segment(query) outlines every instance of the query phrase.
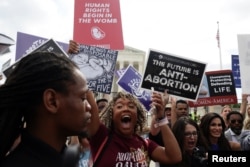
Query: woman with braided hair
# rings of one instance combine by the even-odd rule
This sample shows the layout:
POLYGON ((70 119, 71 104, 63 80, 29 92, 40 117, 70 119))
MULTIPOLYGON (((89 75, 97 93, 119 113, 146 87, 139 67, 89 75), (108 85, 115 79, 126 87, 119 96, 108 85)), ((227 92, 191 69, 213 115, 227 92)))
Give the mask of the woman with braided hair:
POLYGON ((0 167, 26 166, 47 167, 59 167, 63 165, 63 153, 66 147, 65 143, 68 136, 77 135, 85 132, 90 119, 91 103, 95 103, 93 93, 89 92, 85 78, 76 65, 69 59, 65 56, 61 56, 48 52, 36 52, 22 58, 0 89, 0 167), (21 135, 21 142, 14 150, 7 154, 14 142, 21 135))

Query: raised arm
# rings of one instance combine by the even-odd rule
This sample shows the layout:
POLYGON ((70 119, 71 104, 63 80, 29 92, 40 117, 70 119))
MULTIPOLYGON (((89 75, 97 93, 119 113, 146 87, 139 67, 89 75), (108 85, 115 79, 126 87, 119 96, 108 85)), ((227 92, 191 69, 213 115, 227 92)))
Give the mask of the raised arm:
POLYGON ((177 119, 176 110, 176 98, 174 97, 172 97, 171 101, 172 105, 171 112, 171 126, 172 128, 177 119))
MULTIPOLYGON (((93 136, 97 131, 100 125, 100 121, 99 116, 98 107, 95 100, 94 95, 94 94, 90 89, 87 94, 87 98, 89 105, 90 103, 91 109, 91 122, 88 127, 88 133, 89 137, 93 136)), ((78 53, 79 51, 79 45, 76 41, 70 40, 69 42, 69 46, 68 53, 78 53)))
POLYGON ((182 158, 180 149, 178 143, 169 126, 167 123, 167 118, 164 117, 164 110, 165 106, 163 101, 161 97, 161 94, 157 93, 153 93, 152 98, 153 106, 157 107, 156 108, 156 118, 158 122, 157 121, 156 126, 159 126, 159 128, 162 134, 162 138, 163 140, 164 146, 159 146, 153 151, 152 156, 152 160, 157 161, 155 162, 166 163, 171 164, 180 162, 182 158))
POLYGON ((94 96, 94 94, 90 89, 87 94, 87 99, 91 107, 91 112, 90 110, 91 116, 91 122, 92 123, 88 124, 88 134, 90 138, 96 133, 100 125, 99 113, 97 104, 96 103, 94 96))
POLYGON ((69 43, 68 53, 74 54, 72 53, 78 53, 79 51, 79 45, 76 41, 70 40, 69 43))
MULTIPOLYGON (((151 135, 156 136, 160 131, 160 127, 156 127, 154 126, 156 122, 157 118, 157 117, 153 111, 153 114, 151 120, 150 131, 151 135)), ((165 107, 167 103, 168 105, 169 101, 169 95, 167 94, 167 90, 164 94, 162 100, 163 98, 164 112, 164 117, 167 118, 165 112, 165 107)), ((172 108, 171 109, 172 111, 172 108)))
POLYGON ((157 117, 155 114, 153 114, 151 120, 150 131, 151 135, 156 136, 160 131, 160 127, 155 127, 154 125, 158 122, 156 121, 157 117))
POLYGON ((245 115, 248 102, 247 100, 248 94, 242 94, 242 100, 240 108, 240 112, 244 117, 245 119, 245 115))

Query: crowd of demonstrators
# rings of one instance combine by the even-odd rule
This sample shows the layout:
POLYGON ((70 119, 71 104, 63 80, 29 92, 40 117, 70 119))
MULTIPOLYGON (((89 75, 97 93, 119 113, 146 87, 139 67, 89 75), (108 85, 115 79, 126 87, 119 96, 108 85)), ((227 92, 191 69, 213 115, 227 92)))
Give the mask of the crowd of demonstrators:
MULTIPOLYGON (((160 127, 156 127, 155 124, 157 121, 157 117, 154 113, 151 118, 151 122, 149 136, 148 134, 149 138, 149 139, 153 140, 153 141, 162 146, 164 146, 163 137, 162 139, 161 129, 160 127)), ((166 119, 167 119, 169 123, 168 124, 171 129, 171 113, 172 105, 171 103, 167 103, 165 106, 164 114, 166 119)), ((165 165, 163 164, 159 164, 160 167, 164 167, 165 165)), ((156 163, 158 163, 157 161, 156 163)))
POLYGON ((203 136, 200 133, 199 127, 198 125, 192 118, 188 117, 182 117, 177 120, 172 128, 172 130, 176 138, 182 153, 182 159, 181 163, 174 165, 166 165, 166 167, 206 167, 207 165, 207 155, 208 147, 203 136))
MULTIPOLYGON (((203 142, 199 142, 198 146, 203 146, 205 149, 205 151, 238 151, 250 148, 249 140, 250 136, 250 131, 241 134, 243 123, 244 118, 241 112, 236 111, 232 111, 231 106, 227 105, 223 107, 221 114, 218 114, 213 112, 204 114, 201 119, 199 125, 196 122, 196 125, 200 127, 197 128, 198 134, 203 142), (223 116, 227 116, 224 121, 223 116), (225 125, 228 123, 228 126, 225 125)), ((174 111, 172 107, 172 113, 175 113, 174 121, 172 120, 173 125, 172 130, 178 142, 182 152, 183 159, 181 164, 177 164, 176 166, 189 166, 192 158, 191 154, 183 154, 184 147, 183 144, 186 140, 181 135, 182 130, 174 127, 178 125, 180 126, 181 122, 186 122, 183 120, 192 120, 192 118, 188 116, 188 112, 184 112, 188 106, 183 103, 177 107, 177 101, 174 106, 176 106, 174 111)), ((161 141, 159 140, 161 135, 153 125, 155 119, 152 119, 151 129, 149 137, 160 144, 161 141)), ((174 166, 176 165, 163 164, 159 164, 160 167, 166 167, 174 166)), ((191 142, 195 135, 188 135, 191 142)), ((191 166, 196 166, 193 163, 191 166)), ((180 100, 184 103, 185 101, 180 100)), ((205 159, 201 158, 203 160, 205 159)))
MULTIPOLYGON (((168 103, 165 107, 165 118, 169 120, 170 120, 169 123, 170 128, 174 125, 176 121, 180 118, 189 116, 189 110, 188 112, 189 107, 187 101, 181 99, 177 100, 173 97, 171 97, 170 103, 168 103)), ((164 146, 163 138, 162 137, 162 133, 159 127, 156 127, 154 126, 156 121, 157 121, 157 116, 153 114, 150 129, 149 138, 154 141, 158 144, 162 146, 164 146)), ((160 163, 156 162, 156 165, 159 165, 160 167, 164 167, 168 165, 164 163, 160 163)))
MULTIPOLYGON (((168 93, 153 92, 151 96, 152 106, 155 110, 151 124, 149 138, 141 137, 145 132, 147 111, 141 102, 131 94, 126 92, 118 92, 111 100, 103 99, 96 100, 93 91, 88 89, 86 77, 75 63, 66 57, 47 52, 37 52, 23 58, 0 88, 0 165, 4 167, 13 166, 36 166, 40 167, 47 166, 63 166, 65 153, 67 149, 66 140, 71 135, 71 144, 77 143, 81 145, 80 158, 78 162, 80 167, 92 166, 149 166, 150 160, 160 163, 160 167, 187 167, 206 166, 207 151, 250 150, 250 130, 242 131, 245 111, 248 115, 245 120, 246 130, 250 112, 247 103, 242 103, 240 112, 233 111, 228 104, 222 108, 221 115, 216 113, 207 113, 201 119, 199 125, 190 117, 188 103, 184 100, 176 100, 172 98, 171 103, 168 103, 168 93)), ((71 40, 70 44, 69 53, 77 53, 80 47, 76 42, 71 40)))
POLYGON ((201 121, 199 125, 201 131, 201 135, 203 135, 208 146, 209 146, 209 150, 216 151, 228 151, 230 150, 237 151, 241 150, 240 145, 239 143, 233 142, 229 142, 225 136, 225 131, 226 127, 225 123, 223 119, 219 114, 211 112, 204 115, 201 119, 201 121))
POLYGON ((232 111, 228 114, 227 115, 228 128, 225 132, 225 137, 226 137, 228 141, 232 141, 235 142, 240 143, 240 136, 242 131, 243 125, 243 119, 244 119, 242 114, 240 112, 236 111, 232 111))
MULTIPOLYGON (((88 127, 88 135, 91 151, 94 166, 123 166, 127 165, 132 166, 148 166, 151 159, 155 161, 172 164, 181 161, 181 154, 180 149, 176 140, 164 117, 164 111, 165 103, 162 98, 162 94, 154 92, 151 98, 153 107, 155 107, 158 120, 157 124, 160 128, 163 135, 164 146, 161 146, 149 139, 145 139, 140 136, 142 133, 146 123, 146 114, 147 112, 145 108, 136 97, 129 93, 119 92, 109 102, 108 106, 100 113, 98 112, 98 108, 93 96, 93 92, 89 91, 87 95, 88 100, 91 106, 91 121, 88 127)), ((77 53, 79 49, 79 45, 75 41, 70 41, 70 45, 69 52, 73 53, 77 53)))
POLYGON ((78 135, 85 132, 91 116, 90 113, 91 107, 86 99, 88 90, 87 81, 76 65, 71 61, 67 57, 48 52, 37 52, 26 56, 20 60, 18 64, 2 86, 0 88, 0 164, 1 167, 25 166, 48 167, 63 166, 63 160, 66 148, 65 144, 68 136, 78 135), (6 156, 15 141, 21 134, 21 140, 14 150, 6 156), (26 124, 24 129, 24 123, 26 124))
MULTIPOLYGON (((123 92, 119 92, 109 103, 108 107, 103 111, 101 119, 96 111, 92 109, 96 107, 92 107, 91 115, 92 113, 91 122, 89 128, 90 142, 93 159, 95 166, 114 166, 118 165, 122 166, 127 165, 136 166, 148 166, 150 159, 160 162, 169 163, 176 163, 181 160, 181 156, 177 141, 168 125, 164 122, 158 122, 163 134, 164 147, 158 145, 154 142, 148 139, 143 139, 140 135, 146 122, 146 111, 143 105, 138 100, 138 99, 131 94, 123 92), (107 141, 102 148, 103 141, 107 141), (129 159, 125 157, 130 157, 129 159)), ((156 107, 158 119, 162 119, 164 112, 164 107, 161 94, 154 92, 152 95, 152 105, 156 107)))

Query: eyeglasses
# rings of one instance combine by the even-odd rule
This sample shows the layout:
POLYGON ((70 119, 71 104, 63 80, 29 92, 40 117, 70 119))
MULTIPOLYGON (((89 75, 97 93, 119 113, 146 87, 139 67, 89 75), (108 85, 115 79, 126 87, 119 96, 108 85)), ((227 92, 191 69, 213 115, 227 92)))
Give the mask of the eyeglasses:
POLYGON ((231 123, 234 124, 236 123, 236 121, 240 124, 244 121, 240 120, 231 120, 231 123))
POLYGON ((198 133, 196 132, 188 132, 184 133, 184 136, 188 138, 193 137, 191 136, 196 137, 197 137, 198 133))

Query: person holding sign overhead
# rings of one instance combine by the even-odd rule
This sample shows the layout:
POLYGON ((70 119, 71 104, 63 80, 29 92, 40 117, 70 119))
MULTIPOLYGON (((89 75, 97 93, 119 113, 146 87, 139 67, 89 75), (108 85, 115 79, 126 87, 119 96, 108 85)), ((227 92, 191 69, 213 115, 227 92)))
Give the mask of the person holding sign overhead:
MULTIPOLYGON (((76 63, 80 69, 87 79, 88 80, 94 79, 101 76, 106 72, 109 72, 111 69, 112 65, 110 61, 105 59, 101 59, 97 57, 88 55, 89 54, 83 53, 74 52, 70 52, 68 53, 73 53, 75 54, 70 54, 69 57, 72 61, 76 63)), ((76 42, 71 40, 70 43, 75 47, 79 47, 79 46, 76 42)))
MULTIPOLYGON (((159 126, 163 135, 164 146, 160 146, 151 140, 149 139, 145 139, 140 136, 146 123, 146 110, 145 108, 136 97, 129 93, 119 92, 110 100, 108 105, 101 113, 101 118, 99 117, 99 113, 97 105, 94 99, 93 93, 90 90, 88 97, 93 100, 90 100, 91 110, 91 121, 88 127, 88 132, 91 149, 91 153, 93 157, 93 163, 95 167, 110 166, 149 166, 150 159, 164 163, 173 164, 181 161, 181 152, 177 142, 171 130, 168 125, 168 121, 163 117, 164 115, 165 102, 163 101, 161 93, 153 92, 151 98, 152 106, 155 106, 158 121, 155 126, 159 126)), ((74 48, 70 46, 70 50, 74 48)))

